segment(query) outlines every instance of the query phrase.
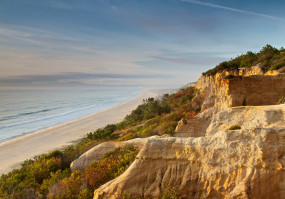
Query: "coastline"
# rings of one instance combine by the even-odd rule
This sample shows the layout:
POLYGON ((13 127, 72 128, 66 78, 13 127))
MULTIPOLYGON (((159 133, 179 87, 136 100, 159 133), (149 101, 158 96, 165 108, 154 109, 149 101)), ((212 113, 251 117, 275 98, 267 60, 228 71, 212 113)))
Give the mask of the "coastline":
POLYGON ((44 129, 18 137, 13 138, 4 142, 0 143, 0 174, 4 174, 16 168, 19 168, 21 164, 24 160, 32 158, 35 156, 50 152, 51 151, 62 148, 83 137, 89 132, 92 132, 99 128, 106 126, 108 124, 117 123, 123 120, 125 116, 142 103, 143 99, 150 97, 156 97, 161 93, 153 91, 143 91, 138 97, 113 107, 81 118, 44 129))

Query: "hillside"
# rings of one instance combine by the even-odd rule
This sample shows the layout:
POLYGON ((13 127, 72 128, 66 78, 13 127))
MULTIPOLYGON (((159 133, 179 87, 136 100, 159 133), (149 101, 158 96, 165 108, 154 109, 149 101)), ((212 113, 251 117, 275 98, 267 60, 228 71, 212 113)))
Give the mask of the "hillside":
POLYGON ((268 45, 258 53, 248 53, 223 63, 203 74, 196 84, 180 90, 174 94, 165 94, 158 99, 151 98, 147 99, 127 116, 121 123, 108 125, 104 128, 89 133, 77 143, 68 147, 62 151, 56 151, 24 162, 21 168, 1 177, 0 182, 0 198, 133 198, 285 198, 284 194, 285 138, 285 104, 276 105, 284 101, 285 91, 285 76, 282 72, 285 62, 284 49, 278 50, 268 45))

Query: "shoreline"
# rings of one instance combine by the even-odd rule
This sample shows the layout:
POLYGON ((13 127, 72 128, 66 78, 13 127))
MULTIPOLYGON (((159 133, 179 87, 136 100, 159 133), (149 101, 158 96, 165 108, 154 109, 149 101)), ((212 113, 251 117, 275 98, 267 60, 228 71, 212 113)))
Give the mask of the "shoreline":
POLYGON ((4 174, 16 168, 19 168, 22 162, 33 157, 59 149, 71 144, 84 137, 87 133, 92 132, 109 124, 117 123, 123 120, 123 118, 144 101, 142 100, 151 97, 156 97, 161 93, 153 91, 143 91, 139 96, 135 98, 111 108, 71 121, 43 129, 35 132, 22 135, 5 141, 0 143, 0 174, 4 174))

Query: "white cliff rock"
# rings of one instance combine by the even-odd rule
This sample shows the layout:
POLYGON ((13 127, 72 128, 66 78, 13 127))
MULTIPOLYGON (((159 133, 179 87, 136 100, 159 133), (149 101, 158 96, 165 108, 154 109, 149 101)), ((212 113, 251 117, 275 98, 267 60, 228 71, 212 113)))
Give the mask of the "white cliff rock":
POLYGON ((206 133, 206 131, 212 119, 214 108, 212 107, 208 109, 207 109, 203 112, 198 114, 192 119, 190 120, 184 119, 178 122, 178 124, 175 130, 175 137, 200 137, 205 135, 206 133))
POLYGON ((230 108, 224 112, 217 113, 214 118, 207 131, 208 135, 204 137, 194 138, 149 138, 134 162, 125 173, 113 180, 103 185, 94 192, 94 198, 119 198, 128 193, 133 198, 140 196, 154 198, 161 194, 165 188, 170 186, 175 188, 182 198, 240 198, 273 199, 285 198, 285 121, 284 117, 285 105, 278 105, 274 106, 230 108), (226 130, 233 123, 238 123, 243 127, 239 130, 226 130), (255 119, 252 115, 256 115, 255 119))

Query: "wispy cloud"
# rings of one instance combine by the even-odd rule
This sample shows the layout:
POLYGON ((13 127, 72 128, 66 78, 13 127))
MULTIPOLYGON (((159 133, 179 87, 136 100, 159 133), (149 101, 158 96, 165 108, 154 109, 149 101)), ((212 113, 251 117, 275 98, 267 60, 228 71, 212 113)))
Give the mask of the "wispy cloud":
POLYGON ((256 12, 250 11, 228 7, 220 5, 207 2, 205 2, 194 0, 182 0, 180 1, 185 2, 193 4, 205 6, 210 7, 221 9, 227 10, 235 12, 247 14, 252 15, 263 17, 274 20, 283 21, 285 21, 283 18, 281 18, 265 14, 256 12))
POLYGON ((18 76, 4 77, 0 79, 0 83, 1 87, 20 86, 50 86, 48 85, 55 86, 63 86, 84 85, 89 85, 89 86, 101 84, 102 86, 106 86, 115 85, 118 81, 122 84, 126 85, 133 80, 148 80, 160 78, 169 78, 172 76, 161 74, 110 74, 106 74, 76 73, 61 73, 63 74, 45 75, 26 75, 18 76))
POLYGON ((220 57, 202 56, 189 56, 189 55, 185 57, 175 57, 155 56, 151 56, 151 58, 158 60, 159 60, 173 64, 179 64, 190 66, 197 66, 206 65, 210 65, 214 63, 220 62, 224 59, 220 57))
POLYGON ((88 53, 97 53, 98 51, 88 46, 80 44, 84 42, 84 40, 77 38, 54 32, 47 30, 43 30, 39 29, 20 26, 12 26, 8 27, 2 24, 1 23, 0 32, 0 41, 7 43, 14 43, 19 44, 19 42, 26 44, 35 46, 47 49, 49 48, 53 50, 57 49, 58 51, 61 47, 65 51, 69 50, 77 52, 88 53))

